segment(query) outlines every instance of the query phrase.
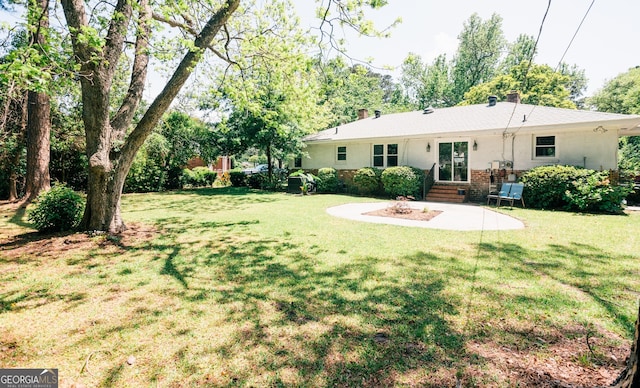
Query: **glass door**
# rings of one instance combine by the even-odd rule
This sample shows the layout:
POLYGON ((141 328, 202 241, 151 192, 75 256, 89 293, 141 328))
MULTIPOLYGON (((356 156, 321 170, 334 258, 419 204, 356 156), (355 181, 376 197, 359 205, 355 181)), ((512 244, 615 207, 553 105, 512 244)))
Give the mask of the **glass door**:
POLYGON ((451 182, 468 182, 468 142, 464 141, 465 142, 442 142, 438 144, 438 181, 451 182))

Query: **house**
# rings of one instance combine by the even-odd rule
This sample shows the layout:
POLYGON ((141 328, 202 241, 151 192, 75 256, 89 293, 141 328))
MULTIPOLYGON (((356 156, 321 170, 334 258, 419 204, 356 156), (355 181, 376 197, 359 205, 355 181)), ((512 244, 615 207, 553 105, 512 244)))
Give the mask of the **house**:
POLYGON ((437 186, 453 186, 468 199, 481 202, 493 187, 503 181, 515 181, 523 172, 538 166, 555 164, 580 166, 591 169, 617 171, 618 140, 620 136, 640 135, 640 116, 567 109, 521 104, 517 93, 511 93, 505 102, 498 102, 495 96, 490 97, 487 104, 469 105, 385 115, 378 111, 369 118, 367 110, 361 110, 357 121, 319 132, 304 138, 309 158, 297 159, 294 167, 312 171, 324 167, 335 167, 342 179, 348 182, 361 167, 387 167, 405 165, 416 167, 431 172, 437 186))

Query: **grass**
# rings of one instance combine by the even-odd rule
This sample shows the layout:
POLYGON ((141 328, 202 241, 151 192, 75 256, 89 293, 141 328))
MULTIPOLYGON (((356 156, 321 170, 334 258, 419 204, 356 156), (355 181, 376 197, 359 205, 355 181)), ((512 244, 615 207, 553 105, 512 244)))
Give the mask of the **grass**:
POLYGON ((607 365, 607 349, 624 347, 632 336, 640 284, 640 215, 615 216, 549 212, 515 208, 499 209, 526 222, 527 229, 514 231, 457 232, 364 223, 331 217, 324 210, 334 205, 371 199, 331 195, 299 196, 234 189, 205 189, 181 192, 125 195, 122 210, 127 223, 154 225, 160 230, 147 238, 128 240, 117 237, 68 235, 9 242, 9 236, 30 231, 20 215, 5 206, 0 208, 0 366, 58 368, 64 384, 79 383, 91 386, 453 386, 458 379, 468 386, 509 386, 520 381, 485 352, 502 350, 543 360, 555 357, 554 348, 567 342, 576 354, 571 362, 589 369, 607 365), (596 353, 590 353, 584 338, 588 335, 596 353), (75 240, 85 241, 82 249, 73 249, 75 240), (18 255, 6 253, 21 247, 28 248, 18 255), (28 251, 33 244, 42 251, 28 251))

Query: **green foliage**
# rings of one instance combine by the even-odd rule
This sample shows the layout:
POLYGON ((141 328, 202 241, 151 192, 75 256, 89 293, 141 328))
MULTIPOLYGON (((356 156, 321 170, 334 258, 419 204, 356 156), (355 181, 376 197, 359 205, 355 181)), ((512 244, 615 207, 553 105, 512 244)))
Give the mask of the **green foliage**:
POLYGON ((200 166, 192 169, 183 169, 183 180, 184 184, 193 187, 208 187, 212 186, 215 181, 217 177, 217 172, 209 170, 209 168, 200 166))
POLYGON ((463 100, 464 94, 472 87, 492 79, 497 72, 499 61, 506 43, 502 30, 502 19, 499 15, 494 13, 489 20, 484 21, 475 13, 463 24, 463 29, 458 38, 460 42, 457 53, 454 58, 452 71, 453 77, 452 103, 457 103, 463 100))
POLYGON ((338 191, 339 185, 337 170, 333 168, 329 167, 327 168, 322 168, 318 170, 317 181, 317 191, 321 193, 335 193, 338 191))
POLYGON ((84 202, 81 196, 68 187, 62 184, 52 186, 51 190, 39 194, 32 209, 28 213, 28 219, 39 232, 54 232, 70 230, 77 226, 82 216, 82 211, 84 207, 84 202))
POLYGON ((247 176, 246 180, 246 184, 251 188, 256 189, 261 189, 265 188, 265 185, 268 179, 268 175, 265 173, 255 173, 257 174, 252 174, 247 176))
POLYGON ((354 176, 353 179, 354 184, 358 190, 359 193, 367 195, 380 193, 382 186, 381 176, 382 174, 382 170, 374 167, 366 167, 358 170, 354 176))
POLYGON ((626 114, 640 114, 640 66, 636 66, 628 71, 619 75, 606 83, 606 85, 588 100, 588 104, 599 111, 606 112, 626 114))
POLYGON ((152 192, 163 191, 166 187, 168 176, 165 166, 165 157, 170 151, 170 146, 166 138, 158 133, 153 133, 147 140, 135 157, 129 172, 125 181, 124 192, 152 192))
POLYGON ((557 72, 547 65, 532 64, 529 68, 528 62, 524 62, 511 68, 508 74, 499 75, 488 81, 471 88, 465 93, 462 105, 486 103, 488 95, 496 95, 499 101, 506 99, 506 95, 514 90, 519 91, 521 102, 523 103, 564 108, 576 108, 575 103, 570 100, 571 92, 570 88, 572 80, 570 76, 557 72))
POLYGON ((541 166, 528 171, 522 176, 521 181, 525 186, 524 195, 525 201, 530 207, 545 209, 559 209, 576 211, 595 212, 618 213, 622 211, 622 201, 631 190, 627 187, 616 185, 610 182, 608 172, 602 172, 570 166, 541 166))
POLYGON ((241 170, 234 170, 236 169, 229 171, 229 178, 232 186, 235 187, 241 187, 246 185, 246 174, 241 170))
POLYGON ((430 106, 437 107, 441 107, 450 105, 451 94, 450 67, 444 54, 439 56, 429 65, 424 63, 419 55, 410 53, 403 63, 401 81, 404 88, 408 101, 414 109, 423 109, 430 106))
POLYGON ((523 174, 521 181, 525 186, 523 195, 526 203, 530 207, 544 209, 562 209, 567 205, 564 199, 565 193, 572 188, 572 181, 587 175, 587 170, 571 166, 565 166, 555 165, 553 166, 543 166, 534 168, 523 174))
POLYGON ((633 136, 631 137, 624 137, 620 139, 619 158, 619 168, 624 174, 634 176, 640 175, 640 136, 633 136))
POLYGON ((601 172, 589 170, 590 174, 586 176, 582 176, 571 182, 573 188, 564 193, 568 204, 565 209, 572 210, 576 210, 588 212, 600 212, 617 214, 623 212, 622 202, 632 190, 629 186, 616 185, 611 183, 608 172, 604 171, 601 172))
POLYGON ((396 167, 391 167, 384 170, 381 175, 381 180, 385 191, 390 197, 395 198, 399 196, 415 196, 419 194, 421 187, 421 178, 412 167, 404 166, 398 166, 396 167))

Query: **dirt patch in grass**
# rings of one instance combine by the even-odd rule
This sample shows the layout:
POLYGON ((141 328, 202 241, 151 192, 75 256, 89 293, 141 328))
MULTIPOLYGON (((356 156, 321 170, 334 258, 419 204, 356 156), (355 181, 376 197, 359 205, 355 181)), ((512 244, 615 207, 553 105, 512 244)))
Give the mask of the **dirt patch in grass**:
POLYGON ((102 233, 69 233, 41 234, 33 232, 13 236, 4 241, 0 241, 0 251, 3 257, 10 260, 26 256, 39 259, 56 258, 83 252, 98 248, 104 253, 127 249, 138 245, 142 242, 149 241, 158 234, 158 230, 151 226, 133 223, 127 225, 127 230, 119 234, 113 235, 102 233))
POLYGON ((439 210, 435 210, 425 211, 418 209, 410 209, 400 212, 396 211, 394 208, 390 207, 388 208, 382 209, 364 213, 364 215, 387 217, 399 218, 411 220, 424 221, 429 221, 443 212, 439 210))
POLYGON ((628 345, 615 345, 617 336, 600 329, 597 337, 587 337, 593 334, 585 332, 583 328, 566 328, 566 332, 572 332, 569 336, 557 331, 546 336, 536 338, 531 345, 523 349, 490 341, 471 341, 466 346, 467 353, 481 357, 484 365, 480 370, 471 366, 463 373, 467 379, 476 379, 485 380, 490 376, 500 381, 521 384, 530 387, 580 387, 609 386, 616 378, 625 366, 625 361, 630 349, 628 345))

